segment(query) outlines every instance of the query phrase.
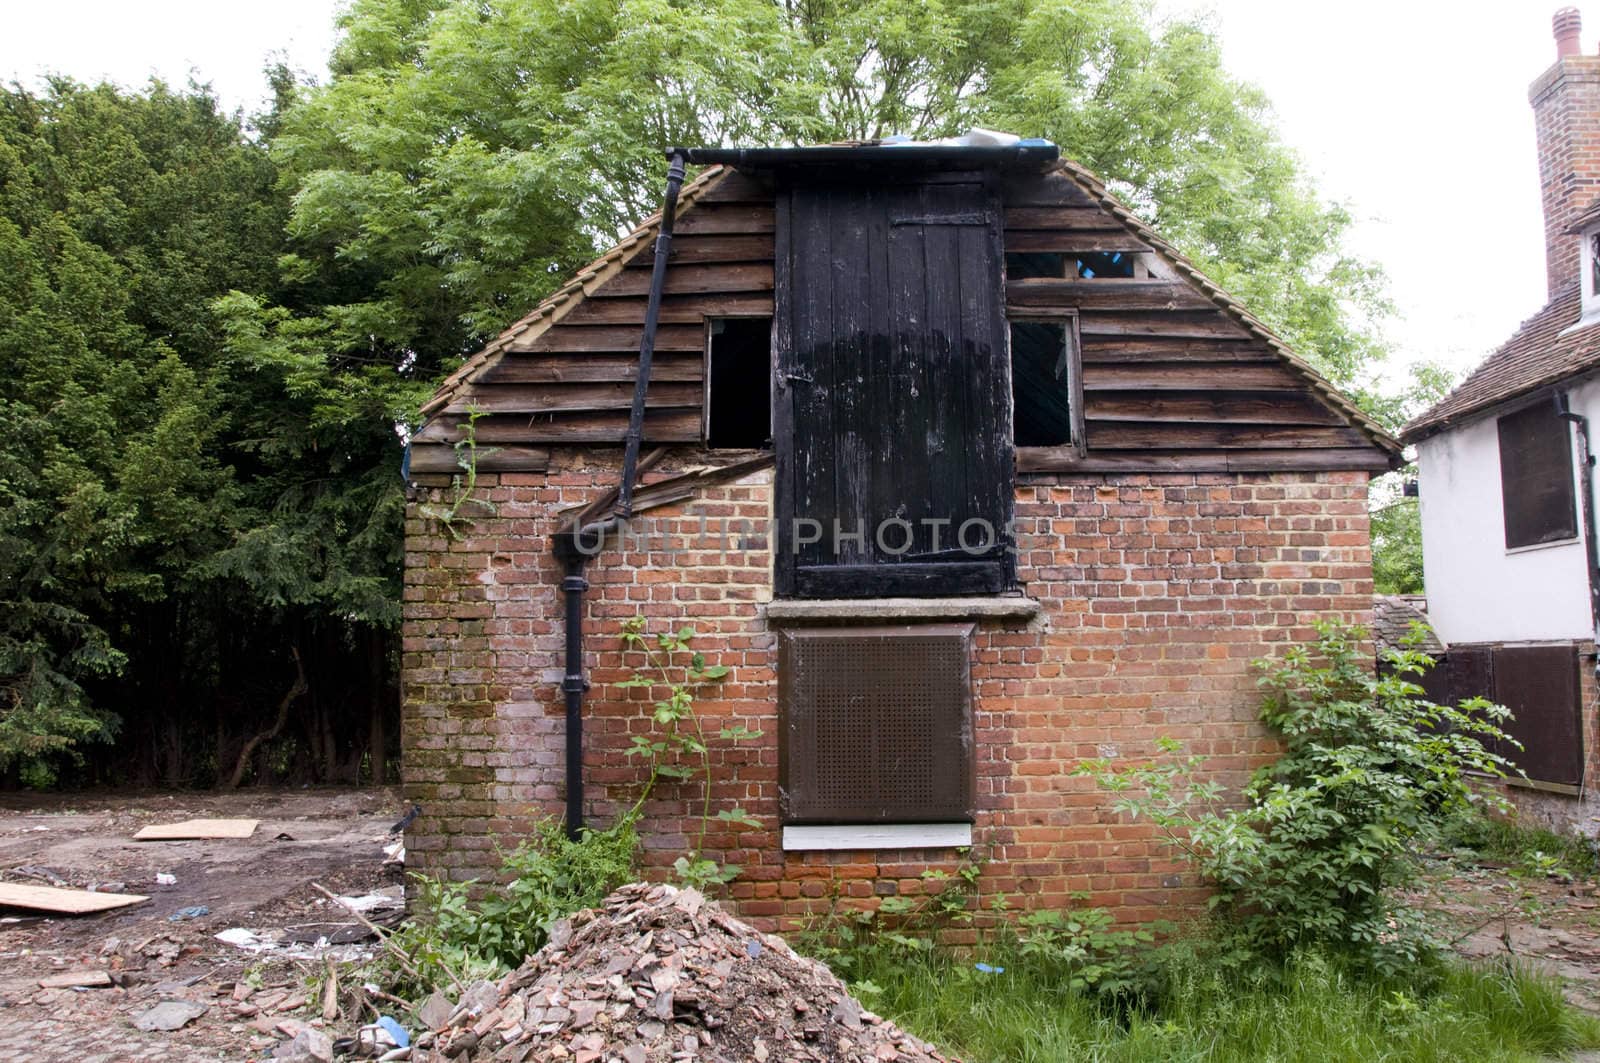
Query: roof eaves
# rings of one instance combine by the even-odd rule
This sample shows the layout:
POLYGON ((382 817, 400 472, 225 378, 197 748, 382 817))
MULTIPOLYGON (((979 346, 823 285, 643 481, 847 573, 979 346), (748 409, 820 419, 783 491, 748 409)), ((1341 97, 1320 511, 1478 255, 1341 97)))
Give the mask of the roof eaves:
MULTIPOLYGON (((424 419, 449 409, 473 381, 499 361, 514 342, 531 343, 569 313, 597 288, 617 274, 653 242, 661 221, 659 210, 645 219, 614 246, 575 273, 570 281, 540 303, 530 312, 506 328, 447 377, 420 411, 424 419)), ((712 165, 681 188, 678 199, 678 213, 682 213, 729 171, 724 166, 712 165)))

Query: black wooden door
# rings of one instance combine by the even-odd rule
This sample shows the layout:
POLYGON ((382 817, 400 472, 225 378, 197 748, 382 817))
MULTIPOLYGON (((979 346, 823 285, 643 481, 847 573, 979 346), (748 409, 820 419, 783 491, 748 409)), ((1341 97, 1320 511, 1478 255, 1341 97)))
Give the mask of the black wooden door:
POLYGON ((961 173, 829 182, 796 177, 778 201, 774 392, 778 535, 777 579, 779 594, 812 597, 996 593, 1011 583, 1010 525, 1013 487, 1010 396, 1001 268, 1001 213, 997 187, 986 175, 961 173))

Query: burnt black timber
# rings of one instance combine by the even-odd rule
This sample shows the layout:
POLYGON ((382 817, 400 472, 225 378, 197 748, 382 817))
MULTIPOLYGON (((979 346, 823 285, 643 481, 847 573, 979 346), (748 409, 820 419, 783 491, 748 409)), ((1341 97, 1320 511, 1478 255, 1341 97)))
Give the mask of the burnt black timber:
POLYGON ((770 202, 766 204, 741 204, 735 205, 713 204, 697 205, 680 219, 676 229, 677 235, 689 236, 711 234, 749 234, 774 232, 774 209, 770 202))
POLYGON ((921 597, 935 597, 1001 593, 1008 583, 1004 566, 998 561, 797 566, 795 595, 804 598, 921 597))
POLYGON ((1112 215, 1097 207, 1019 207, 1005 206, 1004 211, 1004 227, 1008 233, 1013 230, 1092 230, 1126 234, 1127 228, 1112 215))
POLYGON ((1101 209, 1097 201, 1068 177, 1058 174, 1008 175, 1004 178, 1002 190, 1003 199, 1007 207, 1055 206, 1074 206, 1101 209))

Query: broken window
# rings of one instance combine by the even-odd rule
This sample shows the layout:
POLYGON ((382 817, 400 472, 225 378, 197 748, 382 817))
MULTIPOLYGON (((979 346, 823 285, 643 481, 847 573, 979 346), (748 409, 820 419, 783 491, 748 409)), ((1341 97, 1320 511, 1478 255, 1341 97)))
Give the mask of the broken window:
POLYGON ((1137 253, 1116 251, 1114 252, 1093 252, 1081 253, 1076 256, 1077 276, 1082 279, 1109 278, 1132 278, 1136 276, 1135 266, 1137 259, 1137 253))
POLYGON ((707 353, 706 439, 708 447, 730 449, 761 449, 771 445, 771 317, 754 318, 720 318, 708 320, 707 353))
POLYGON ((1051 320, 1013 320, 1009 322, 1012 371, 1013 410, 1013 436, 1015 445, 1021 447, 1059 446, 1075 443, 1074 426, 1078 402, 1075 339, 1071 319, 1060 318, 1051 320))
POLYGON ((1544 401, 1498 419, 1498 429, 1505 540, 1507 550, 1570 539, 1577 537, 1573 468, 1569 429, 1552 402, 1544 401))
POLYGON ((1099 252, 1010 252, 1005 255, 1007 279, 1012 281, 1034 279, 1075 279, 1132 278, 1142 275, 1137 266, 1139 256, 1136 252, 1120 251, 1099 252))

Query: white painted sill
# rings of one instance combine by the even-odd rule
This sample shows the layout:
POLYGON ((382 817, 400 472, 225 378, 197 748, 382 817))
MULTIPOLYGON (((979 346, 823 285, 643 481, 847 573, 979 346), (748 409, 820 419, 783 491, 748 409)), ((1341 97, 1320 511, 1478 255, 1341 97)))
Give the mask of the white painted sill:
POLYGON ((840 825, 818 826, 784 826, 782 833, 782 850, 790 851, 879 850, 970 847, 972 843, 972 825, 968 823, 930 823, 922 824, 840 825))
POLYGON ((1508 548, 1505 552, 1506 556, 1512 556, 1574 545, 1581 543, 1581 537, 1573 537, 1564 539, 1514 548, 1508 548))

